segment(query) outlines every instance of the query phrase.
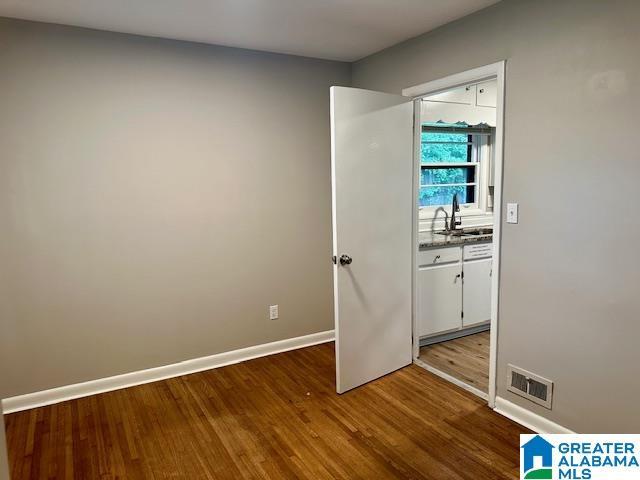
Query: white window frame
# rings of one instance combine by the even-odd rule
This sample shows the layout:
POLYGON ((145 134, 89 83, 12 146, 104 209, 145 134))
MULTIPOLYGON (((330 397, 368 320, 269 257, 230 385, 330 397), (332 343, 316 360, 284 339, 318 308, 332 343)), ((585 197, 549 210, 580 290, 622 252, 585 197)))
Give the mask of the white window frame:
MULTIPOLYGON (((438 167, 450 166, 453 168, 464 165, 469 166, 471 163, 476 164, 476 193, 474 203, 460 204, 460 216, 474 216, 485 215, 490 212, 488 205, 489 182, 491 159, 491 134, 487 133, 473 133, 472 152, 472 158, 473 162, 445 164, 438 164, 438 167)), ((450 217, 451 213, 451 205, 429 206, 419 206, 419 219, 425 221, 433 219, 437 209, 444 210, 450 217)))

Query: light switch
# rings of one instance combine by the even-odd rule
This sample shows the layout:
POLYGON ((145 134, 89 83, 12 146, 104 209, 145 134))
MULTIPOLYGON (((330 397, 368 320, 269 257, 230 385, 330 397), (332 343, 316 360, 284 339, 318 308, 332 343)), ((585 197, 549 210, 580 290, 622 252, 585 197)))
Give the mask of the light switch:
POLYGON ((518 223, 518 204, 516 203, 507 203, 507 207, 506 220, 507 223, 516 224, 518 223))

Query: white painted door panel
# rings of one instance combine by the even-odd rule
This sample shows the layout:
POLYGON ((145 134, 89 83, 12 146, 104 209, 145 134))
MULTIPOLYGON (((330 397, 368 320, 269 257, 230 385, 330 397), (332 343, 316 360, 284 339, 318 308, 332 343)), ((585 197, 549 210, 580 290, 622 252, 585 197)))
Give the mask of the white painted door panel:
POLYGON ((345 87, 331 87, 333 256, 350 255, 353 263, 343 266, 338 262, 334 266, 334 289, 336 344, 336 387, 339 394, 412 363, 412 337, 411 330, 412 284, 413 147, 413 102, 406 97, 345 87))
POLYGON ((461 277, 462 267, 461 263, 420 269, 418 273, 418 318, 419 336, 425 336, 443 333, 461 328, 462 324, 461 314, 462 310, 462 281, 461 277))
POLYGON ((492 259, 487 259, 464 262, 463 305, 464 316, 463 321, 463 326, 465 327, 484 322, 489 321, 491 317, 491 289, 492 259))

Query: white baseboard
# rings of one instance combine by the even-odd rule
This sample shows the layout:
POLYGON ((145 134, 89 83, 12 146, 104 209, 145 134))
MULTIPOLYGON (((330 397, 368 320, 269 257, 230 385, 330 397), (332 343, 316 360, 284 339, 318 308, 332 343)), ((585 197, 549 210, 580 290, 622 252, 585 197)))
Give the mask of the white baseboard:
POLYGON ((75 384, 8 398, 2 400, 3 413, 7 414, 106 392, 148 383, 179 376, 216 368, 241 362, 256 358, 333 341, 335 332, 331 330, 259 345, 189 360, 173 364, 75 384))
POLYGON ((540 434, 571 434, 575 432, 532 412, 501 397, 496 397, 496 399, 494 411, 508 418, 533 431, 540 434))

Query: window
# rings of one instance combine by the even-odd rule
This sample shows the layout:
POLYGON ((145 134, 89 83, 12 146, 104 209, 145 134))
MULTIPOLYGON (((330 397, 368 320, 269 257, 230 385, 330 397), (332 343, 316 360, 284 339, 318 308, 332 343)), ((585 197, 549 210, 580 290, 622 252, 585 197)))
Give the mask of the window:
POLYGON ((481 134, 461 132, 459 128, 455 130, 438 127, 423 125, 421 137, 421 170, 419 203, 421 207, 433 207, 451 205, 454 194, 457 194, 459 203, 468 207, 479 203, 480 165, 480 154, 481 134))

